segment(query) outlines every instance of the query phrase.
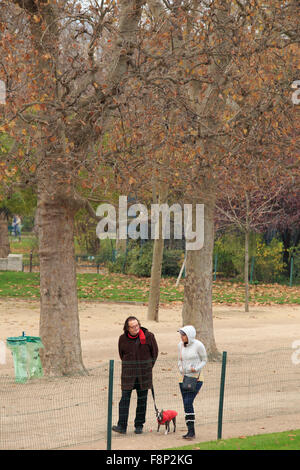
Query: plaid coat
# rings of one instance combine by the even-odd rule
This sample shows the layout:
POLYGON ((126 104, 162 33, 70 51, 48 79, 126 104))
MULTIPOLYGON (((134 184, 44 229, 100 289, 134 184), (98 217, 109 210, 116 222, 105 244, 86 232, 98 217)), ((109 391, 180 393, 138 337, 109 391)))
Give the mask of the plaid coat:
POLYGON ((158 355, 158 346, 154 334, 150 332, 146 328, 142 328, 146 338, 146 343, 142 345, 139 339, 129 339, 126 333, 125 333, 120 336, 118 345, 120 358, 122 362, 121 385, 121 390, 131 390, 135 388, 136 380, 137 378, 138 380, 140 390, 152 389, 152 370, 158 355))

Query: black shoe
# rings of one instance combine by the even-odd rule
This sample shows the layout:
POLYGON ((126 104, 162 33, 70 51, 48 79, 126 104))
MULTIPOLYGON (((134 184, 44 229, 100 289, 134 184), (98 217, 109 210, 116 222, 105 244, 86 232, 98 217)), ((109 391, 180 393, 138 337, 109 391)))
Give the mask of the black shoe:
POLYGON ((112 430, 121 434, 126 434, 126 429, 123 428, 118 425, 117 426, 113 425, 115 426, 112 426, 112 430))
POLYGON ((195 438, 195 434, 194 423, 188 423, 187 428, 188 426, 188 430, 187 434, 186 434, 182 436, 184 439, 191 440, 195 438))
POLYGON ((143 432, 143 427, 142 426, 138 426, 139 427, 136 427, 134 432, 136 433, 134 434, 142 434, 143 432))
POLYGON ((193 432, 189 431, 188 432, 188 433, 182 436, 184 439, 191 440, 195 438, 195 434, 193 432))

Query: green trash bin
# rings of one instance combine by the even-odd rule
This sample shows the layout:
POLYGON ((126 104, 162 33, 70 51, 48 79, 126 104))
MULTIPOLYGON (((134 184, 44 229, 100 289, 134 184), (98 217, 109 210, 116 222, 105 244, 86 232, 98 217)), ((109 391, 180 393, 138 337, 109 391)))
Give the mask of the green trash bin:
POLYGON ((43 370, 41 361, 39 353, 39 349, 44 347, 40 338, 31 336, 25 336, 27 344, 27 360, 28 378, 38 378, 43 376, 43 370))
POLYGON ((18 337, 11 337, 6 340, 8 349, 10 349, 13 357, 15 372, 15 380, 19 383, 24 383, 31 378, 37 378, 43 376, 43 371, 39 353, 39 349, 44 347, 40 338, 26 335, 18 337))
POLYGON ((11 351, 13 358, 15 373, 15 381, 19 383, 25 383, 28 377, 27 370, 27 343, 25 337, 11 337, 6 339, 7 346, 11 351))

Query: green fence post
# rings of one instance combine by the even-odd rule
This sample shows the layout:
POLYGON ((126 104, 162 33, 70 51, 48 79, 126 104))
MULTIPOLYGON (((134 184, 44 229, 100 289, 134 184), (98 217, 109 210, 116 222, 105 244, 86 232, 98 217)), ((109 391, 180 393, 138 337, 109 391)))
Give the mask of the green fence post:
POLYGON ((221 439, 222 433, 223 410, 224 396, 225 381, 226 365, 227 357, 227 353, 228 352, 224 351, 222 357, 222 367, 221 371, 220 390, 219 402, 218 423, 218 439, 221 439))
POLYGON ((291 257, 290 268, 290 284, 289 282, 290 287, 292 287, 293 279, 293 269, 294 259, 295 258, 291 257))
POLYGON ((251 261, 251 265, 250 280, 250 284, 252 284, 253 280, 254 264, 255 258, 253 255, 251 261))
POLYGON ((114 360, 110 360, 109 365, 109 376, 108 397, 108 407, 107 414, 108 412, 107 421, 107 450, 111 450, 112 430, 112 409, 113 389, 113 385, 114 365, 114 360))
POLYGON ((214 280, 216 280, 217 266, 218 258, 218 254, 215 254, 214 270, 214 280))
POLYGON ((31 250, 30 253, 29 268, 29 272, 32 272, 33 258, 33 250, 31 250))

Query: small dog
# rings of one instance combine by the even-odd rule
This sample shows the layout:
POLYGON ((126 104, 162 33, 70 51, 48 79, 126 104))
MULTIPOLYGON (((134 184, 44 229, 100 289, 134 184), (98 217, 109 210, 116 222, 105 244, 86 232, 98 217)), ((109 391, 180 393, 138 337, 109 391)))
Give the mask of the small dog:
POLYGON ((176 417, 178 413, 176 411, 172 410, 160 410, 162 411, 156 413, 158 425, 157 432, 159 432, 160 426, 160 425, 165 424, 165 435, 167 435, 170 430, 170 423, 172 420, 174 428, 173 432, 177 431, 176 430, 176 417))

